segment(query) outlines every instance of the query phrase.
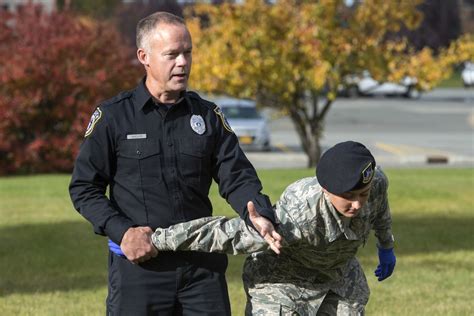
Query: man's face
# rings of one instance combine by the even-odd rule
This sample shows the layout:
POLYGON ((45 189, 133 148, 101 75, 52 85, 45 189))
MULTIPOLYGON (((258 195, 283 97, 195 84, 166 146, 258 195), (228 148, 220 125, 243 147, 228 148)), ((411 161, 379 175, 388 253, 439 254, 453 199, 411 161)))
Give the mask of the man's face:
POLYGON ((191 37, 187 29, 184 25, 180 25, 158 24, 148 39, 148 45, 145 50, 138 49, 139 60, 146 68, 148 77, 147 82, 150 80, 152 91, 159 93, 177 93, 186 90, 191 69, 192 57, 192 44, 191 37), (140 50, 143 52, 141 56, 140 50))
POLYGON ((370 194, 371 186, 369 183, 368 185, 361 189, 348 192, 338 195, 333 194, 324 189, 324 191, 329 197, 330 201, 337 211, 344 216, 350 218, 357 216, 361 208, 364 206, 368 199, 370 194))

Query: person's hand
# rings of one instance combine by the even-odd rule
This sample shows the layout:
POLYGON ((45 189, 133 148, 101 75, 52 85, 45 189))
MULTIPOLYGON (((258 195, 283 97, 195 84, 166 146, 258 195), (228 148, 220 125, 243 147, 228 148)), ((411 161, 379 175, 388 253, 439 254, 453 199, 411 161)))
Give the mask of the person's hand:
POLYGON ((387 278, 393 273, 396 263, 396 259, 393 248, 388 249, 384 249, 380 248, 378 250, 379 264, 374 272, 375 276, 378 277, 378 281, 382 281, 387 278))
POLYGON ((253 202, 249 201, 247 205, 248 212, 249 214, 249 218, 254 226, 260 234, 266 241, 270 246, 270 247, 275 253, 280 254, 281 244, 282 237, 277 233, 271 221, 264 217, 259 214, 256 209, 253 202))
POLYGON ((153 230, 149 227, 132 227, 127 230, 122 239, 120 247, 126 257, 130 261, 135 264, 143 262, 148 260, 153 257, 157 256, 158 252, 151 241, 151 235, 153 234, 153 230))

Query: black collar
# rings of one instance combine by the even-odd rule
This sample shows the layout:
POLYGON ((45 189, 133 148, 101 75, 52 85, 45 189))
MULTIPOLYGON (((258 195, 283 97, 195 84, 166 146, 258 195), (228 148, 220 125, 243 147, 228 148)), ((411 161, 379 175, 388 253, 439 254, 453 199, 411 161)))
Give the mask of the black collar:
POLYGON ((146 76, 144 76, 137 87, 135 88, 133 98, 133 102, 135 106, 139 109, 142 109, 152 98, 152 97, 145 85, 146 76))
MULTIPOLYGON (((155 100, 147 88, 145 84, 146 80, 146 76, 144 76, 137 87, 136 88, 134 92, 134 104, 137 108, 141 110, 146 105, 150 102, 152 102, 149 104, 164 104, 162 103, 161 103, 157 100, 155 100)), ((179 104, 186 100, 186 91, 182 91, 181 94, 181 98, 174 104, 179 104)), ((190 102, 185 102, 188 103, 190 102)))

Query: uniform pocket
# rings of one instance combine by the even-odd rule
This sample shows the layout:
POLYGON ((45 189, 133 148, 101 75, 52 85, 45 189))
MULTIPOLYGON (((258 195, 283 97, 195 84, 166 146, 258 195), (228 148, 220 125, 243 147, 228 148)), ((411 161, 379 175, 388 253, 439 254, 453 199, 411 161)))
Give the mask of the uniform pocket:
POLYGON ((124 140, 119 143, 117 155, 117 177, 125 177, 132 185, 152 185, 162 181, 161 162, 161 149, 159 140, 155 139, 140 139, 138 140, 124 140))
POLYGON ((179 156, 180 164, 180 170, 181 176, 191 183, 199 185, 203 179, 207 179, 211 177, 212 169, 211 163, 212 145, 211 138, 204 136, 192 136, 194 137, 182 138, 180 141, 179 146, 180 158, 179 156))

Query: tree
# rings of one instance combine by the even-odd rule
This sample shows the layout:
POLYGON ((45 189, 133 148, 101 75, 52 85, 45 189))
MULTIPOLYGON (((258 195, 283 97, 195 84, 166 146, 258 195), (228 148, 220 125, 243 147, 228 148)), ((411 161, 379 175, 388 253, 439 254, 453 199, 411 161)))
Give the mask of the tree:
POLYGON ((108 24, 95 22, 86 18, 76 17, 66 12, 46 14, 37 6, 30 5, 15 13, 0 12, 0 174, 19 172, 45 172, 70 171, 88 121, 93 110, 101 101, 128 87, 135 85, 141 73, 141 67, 132 64, 117 32, 108 24))
POLYGON ((73 13, 88 16, 97 19, 112 21, 116 26, 126 44, 131 47, 130 53, 135 57, 135 45, 136 27, 139 20, 157 11, 166 11, 181 17, 183 16, 182 7, 178 4, 176 0, 137 0, 133 1, 111 0, 82 0, 78 1, 68 0, 57 0, 56 4, 59 11, 69 11, 73 13))
POLYGON ((59 10, 70 10, 81 14, 95 17, 100 18, 109 18, 112 13, 122 4, 123 0, 79 0, 81 1, 73 0, 56 0, 56 5, 59 10))
POLYGON ((308 166, 315 167, 321 154, 320 139, 323 133, 325 118, 337 94, 338 89, 345 76, 368 69, 376 79, 400 79, 405 75, 415 74, 420 88, 428 89, 436 82, 449 75, 449 71, 436 69, 441 57, 435 57, 429 48, 416 52, 409 47, 406 40, 388 40, 389 35, 397 32, 403 27, 414 30, 420 23, 423 15, 416 9, 420 1, 388 1, 366 0, 351 8, 346 7, 343 1, 329 0, 314 1, 296 0, 279 0, 272 5, 263 0, 247 0, 241 5, 223 4, 219 6, 199 5, 186 13, 194 44, 194 62, 191 84, 196 89, 211 93, 224 93, 236 96, 256 98, 258 103, 273 107, 289 115, 301 140, 303 149, 308 157, 308 166))
POLYGON ((449 46, 450 42, 458 38, 461 33, 461 19, 458 1, 425 0, 417 7, 423 14, 423 20, 416 29, 409 31, 403 28, 401 30, 399 35, 406 36, 410 44, 418 50, 428 47, 436 52, 439 48, 449 46))
POLYGON ((183 16, 182 9, 176 0, 165 0, 145 1, 137 1, 130 3, 124 3, 117 8, 115 20, 117 26, 123 37, 127 40, 128 44, 135 48, 136 24, 143 18, 157 11, 166 11, 181 17, 183 16))

